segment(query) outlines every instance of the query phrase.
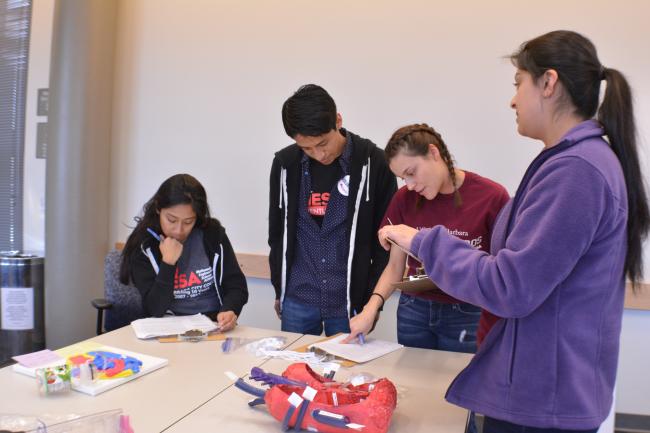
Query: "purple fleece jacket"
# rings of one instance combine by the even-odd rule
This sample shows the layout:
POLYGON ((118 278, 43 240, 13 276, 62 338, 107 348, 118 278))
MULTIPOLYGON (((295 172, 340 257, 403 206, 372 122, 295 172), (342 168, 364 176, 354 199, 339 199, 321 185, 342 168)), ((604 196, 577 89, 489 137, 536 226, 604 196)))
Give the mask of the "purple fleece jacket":
POLYGON ((617 365, 624 298, 624 264, 626 253, 627 198, 623 173, 616 156, 603 138, 604 130, 595 120, 583 122, 568 132, 552 153, 545 149, 530 166, 515 197, 501 211, 493 230, 491 254, 474 249, 439 226, 419 231, 410 248, 423 260, 428 275, 441 288, 456 298, 482 307, 502 318, 492 329, 470 363, 451 384, 446 397, 449 402, 501 420, 539 428, 594 429, 606 418, 611 406, 617 365))

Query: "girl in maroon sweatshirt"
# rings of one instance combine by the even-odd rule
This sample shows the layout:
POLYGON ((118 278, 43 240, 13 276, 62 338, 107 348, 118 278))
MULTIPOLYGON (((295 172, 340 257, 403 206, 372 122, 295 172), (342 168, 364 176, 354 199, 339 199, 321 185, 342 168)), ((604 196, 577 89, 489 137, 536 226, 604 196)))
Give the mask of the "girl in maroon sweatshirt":
MULTIPOLYGON (((392 136, 385 149, 391 171, 407 183, 393 197, 384 217, 381 227, 392 224, 405 224, 412 227, 425 228, 442 225, 453 235, 465 241, 476 249, 489 251, 492 226, 499 211, 509 199, 508 193, 501 185, 474 173, 456 168, 447 147, 440 134, 427 124, 413 124, 398 129, 392 136)), ((474 353, 477 346, 492 325, 498 318, 487 311, 456 299, 438 290, 421 292, 401 292, 397 314, 397 327, 398 341, 405 346, 474 353)), ((351 339, 358 334, 369 332, 384 302, 393 292, 393 283, 400 281, 408 264, 408 275, 414 275, 422 265, 398 248, 391 248, 389 261, 362 312, 351 319, 351 339)))

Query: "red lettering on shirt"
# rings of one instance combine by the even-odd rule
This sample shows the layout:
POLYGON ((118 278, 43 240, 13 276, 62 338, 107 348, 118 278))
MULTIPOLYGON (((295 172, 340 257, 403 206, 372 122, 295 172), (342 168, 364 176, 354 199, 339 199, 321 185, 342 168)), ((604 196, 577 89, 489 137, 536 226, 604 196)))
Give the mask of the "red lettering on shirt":
POLYGON ((326 212, 327 205, 329 201, 330 193, 328 192, 321 193, 317 192, 312 192, 309 197, 308 204, 308 211, 310 215, 319 216, 324 216, 326 212))
POLYGON ((193 272, 190 272, 189 279, 185 273, 180 274, 177 267, 174 279, 174 289, 183 289, 188 287, 197 285, 202 284, 202 280, 193 272))

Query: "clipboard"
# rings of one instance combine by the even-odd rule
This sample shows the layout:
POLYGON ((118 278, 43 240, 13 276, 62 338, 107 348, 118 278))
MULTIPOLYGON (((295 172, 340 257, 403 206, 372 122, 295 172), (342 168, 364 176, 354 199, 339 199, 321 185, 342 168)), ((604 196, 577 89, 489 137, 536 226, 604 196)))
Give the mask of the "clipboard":
POLYGON ((407 292, 433 292, 437 294, 444 294, 444 292, 430 279, 425 275, 419 275, 415 276, 405 277, 401 282, 393 283, 392 286, 394 289, 398 289, 407 292))
MULTIPOLYGON (((341 335, 343 333, 337 333, 335 335, 321 339, 320 339, 313 343, 309 343, 303 346, 298 347, 292 350, 298 352, 306 352, 310 351, 310 346, 319 342, 327 341, 332 339, 341 335)), ((348 368, 358 364, 353 361, 342 358, 336 357, 341 366, 348 368)))

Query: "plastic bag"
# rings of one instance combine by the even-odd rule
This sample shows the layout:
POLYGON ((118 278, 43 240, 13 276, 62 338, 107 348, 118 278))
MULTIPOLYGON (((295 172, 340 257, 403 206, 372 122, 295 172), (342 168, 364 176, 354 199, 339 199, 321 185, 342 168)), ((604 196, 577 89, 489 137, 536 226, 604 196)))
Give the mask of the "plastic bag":
POLYGON ((16 414, 0 414, 0 431, 14 432, 39 433, 45 433, 46 431, 45 423, 35 417, 16 414))
POLYGON ((273 351, 281 349, 285 346, 286 342, 286 337, 276 336, 264 338, 251 342, 246 345, 246 350, 251 353, 258 357, 266 356, 266 351, 273 351))
POLYGON ((373 375, 373 374, 365 372, 360 372, 350 376, 345 384, 349 384, 353 386, 359 386, 363 385, 367 383, 372 383, 378 381, 378 378, 373 375))
POLYGON ((129 417, 122 414, 122 410, 118 409, 79 417, 58 423, 47 425, 47 433, 135 433, 131 427, 129 417))
POLYGON ((14 414, 0 415, 0 431, 34 433, 135 433, 130 424, 129 417, 122 414, 122 409, 116 409, 83 416, 74 415, 60 416, 44 416, 38 417, 14 414))
POLYGON ((286 337, 276 336, 274 337, 270 337, 259 339, 236 337, 227 337, 222 343, 221 347, 223 353, 230 353, 238 349, 239 347, 246 346, 246 350, 250 353, 260 357, 266 356, 265 351, 277 350, 283 347, 286 343, 286 337))
POLYGON ((222 342, 221 346, 222 352, 227 354, 232 352, 236 350, 240 347, 249 343, 253 341, 253 339, 240 337, 226 337, 224 341, 222 342))

